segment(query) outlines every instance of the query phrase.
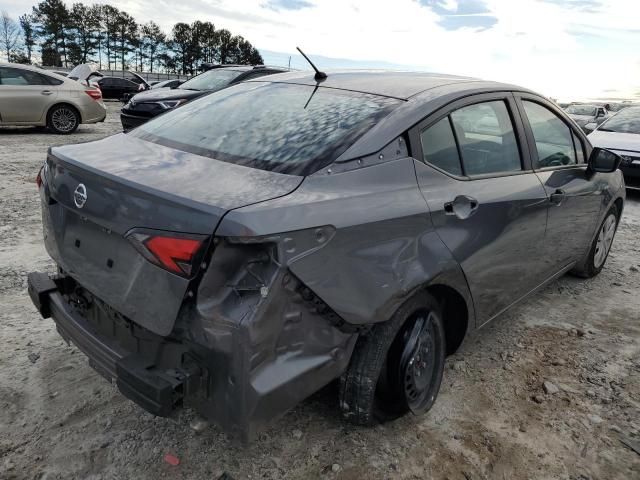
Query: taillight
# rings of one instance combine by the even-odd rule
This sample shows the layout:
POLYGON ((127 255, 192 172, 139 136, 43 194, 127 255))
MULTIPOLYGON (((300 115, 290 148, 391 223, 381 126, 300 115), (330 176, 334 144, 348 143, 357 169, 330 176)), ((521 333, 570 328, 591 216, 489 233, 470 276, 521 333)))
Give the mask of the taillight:
POLYGON ((44 167, 41 167, 36 177, 36 184, 38 188, 39 189, 42 185, 43 182, 42 177, 42 172, 44 167))
POLYGON ((102 99, 102 95, 101 90, 97 88, 92 88, 94 89, 89 89, 85 90, 85 93, 95 100, 99 100, 102 99))
POLYGON ((202 258, 207 237, 202 235, 173 234, 169 233, 152 233, 148 231, 133 231, 126 236, 143 256, 153 263, 171 272, 184 277, 189 277, 194 274, 202 258))

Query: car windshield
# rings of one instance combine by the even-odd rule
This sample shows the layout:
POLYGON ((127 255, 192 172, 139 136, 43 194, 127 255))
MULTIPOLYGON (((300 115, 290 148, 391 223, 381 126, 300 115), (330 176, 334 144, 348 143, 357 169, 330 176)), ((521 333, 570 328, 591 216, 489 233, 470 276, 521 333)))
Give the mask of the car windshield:
POLYGON ((185 82, 177 88, 190 90, 209 91, 209 90, 213 91, 221 89, 227 86, 232 81, 243 73, 242 71, 223 69, 215 69, 203 73, 185 82))
POLYGON ((604 123, 602 125, 599 129, 601 131, 607 131, 619 133, 623 133, 640 134, 640 107, 629 107, 624 109, 604 123))
POLYGON ((566 112, 570 114, 578 115, 591 116, 595 116, 596 110, 596 106, 586 105, 571 105, 567 107, 566 112))
POLYGON ((132 131, 130 135, 177 149, 233 163, 271 171, 296 175, 307 175, 329 164, 349 147, 356 139, 373 126, 401 102, 396 99, 342 90, 282 83, 250 82, 237 85, 198 99, 153 120, 132 131))

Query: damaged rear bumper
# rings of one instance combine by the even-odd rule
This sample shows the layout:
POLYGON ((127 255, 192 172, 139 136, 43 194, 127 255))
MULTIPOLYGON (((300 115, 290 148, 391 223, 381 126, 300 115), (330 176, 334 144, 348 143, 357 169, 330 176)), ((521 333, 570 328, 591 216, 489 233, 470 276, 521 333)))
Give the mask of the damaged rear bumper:
MULTIPOLYGON (((340 330, 312 308, 305 292, 293 288, 270 295, 263 306, 248 309, 253 313, 235 317, 222 313, 208 312, 204 316, 201 309, 183 307, 176 328, 169 336, 163 337, 147 330, 124 317, 85 290, 71 277, 64 275, 50 277, 43 273, 35 272, 28 275, 28 289, 33 302, 44 318, 52 318, 60 335, 66 340, 73 343, 88 357, 90 366, 117 386, 122 394, 149 412, 159 416, 170 416, 181 407, 190 407, 209 420, 217 424, 234 437, 249 441, 272 420, 340 375, 346 368, 358 334, 340 330)), ((278 279, 291 288, 292 280, 278 279)), ((245 299, 236 304, 245 305, 245 299)))
POLYGON ((153 363, 140 354, 128 352, 114 340, 101 335, 87 319, 73 309, 63 297, 62 285, 64 277, 51 278, 44 273, 35 272, 28 274, 28 293, 43 318, 53 318, 58 332, 64 340, 75 345, 88 357, 90 366, 111 382, 115 381, 122 394, 132 400, 151 413, 160 416, 168 416, 172 413, 184 394, 185 382, 190 376, 188 371, 177 372, 173 377, 153 370, 153 363))

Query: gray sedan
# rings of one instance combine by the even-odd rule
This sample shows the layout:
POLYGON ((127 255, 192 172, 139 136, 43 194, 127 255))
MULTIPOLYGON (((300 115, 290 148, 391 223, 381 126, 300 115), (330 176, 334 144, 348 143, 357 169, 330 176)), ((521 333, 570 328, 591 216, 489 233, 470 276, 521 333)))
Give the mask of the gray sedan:
POLYGON ((445 75, 389 72, 329 72, 327 76, 296 72, 258 78, 202 97, 154 119, 131 132, 90 143, 52 148, 38 180, 47 250, 59 267, 59 274, 31 273, 28 281, 31 298, 43 316, 52 318, 62 336, 78 345, 98 372, 117 383, 121 393, 154 414, 168 416, 185 405, 247 440, 270 420, 335 379, 340 379, 339 405, 347 419, 360 425, 389 420, 409 412, 422 415, 434 405, 444 373, 445 357, 456 351, 468 334, 494 319, 511 306, 568 271, 582 277, 595 277, 604 267, 624 205, 625 191, 617 154, 593 148, 583 132, 557 106, 536 93, 516 86, 445 75))

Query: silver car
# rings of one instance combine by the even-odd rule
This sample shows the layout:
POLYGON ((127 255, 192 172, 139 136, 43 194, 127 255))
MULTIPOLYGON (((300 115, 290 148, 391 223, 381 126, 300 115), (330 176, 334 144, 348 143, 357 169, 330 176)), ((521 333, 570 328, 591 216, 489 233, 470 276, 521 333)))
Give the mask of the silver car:
POLYGON ((93 123, 105 121, 106 108, 102 100, 101 91, 97 88, 86 86, 77 81, 31 66, 7 63, 0 63, 0 126, 14 125, 27 126, 46 126, 55 133, 66 134, 74 132, 80 123, 93 123))
POLYGON ((609 113, 605 107, 587 104, 574 104, 568 106, 565 110, 569 117, 573 119, 583 130, 588 131, 593 130, 598 125, 605 121, 609 117, 609 113))
POLYGON ((589 138, 593 146, 610 149, 622 157, 621 169, 624 175, 627 188, 640 190, 640 106, 625 108, 602 124, 589 134, 589 138))

